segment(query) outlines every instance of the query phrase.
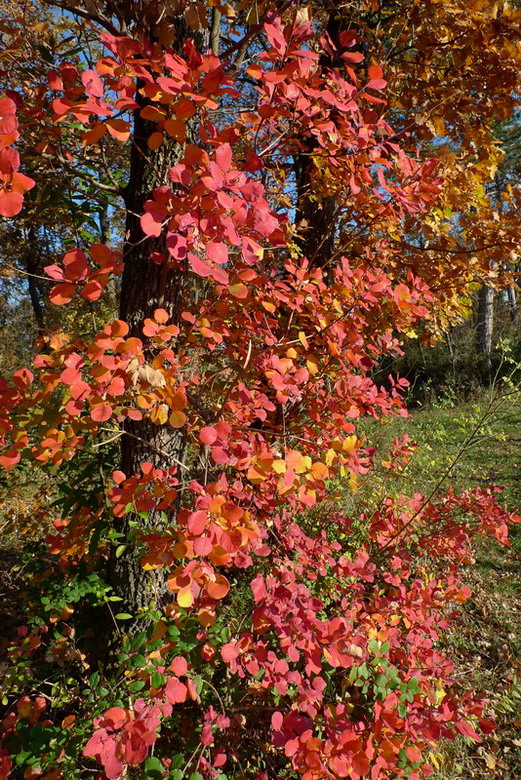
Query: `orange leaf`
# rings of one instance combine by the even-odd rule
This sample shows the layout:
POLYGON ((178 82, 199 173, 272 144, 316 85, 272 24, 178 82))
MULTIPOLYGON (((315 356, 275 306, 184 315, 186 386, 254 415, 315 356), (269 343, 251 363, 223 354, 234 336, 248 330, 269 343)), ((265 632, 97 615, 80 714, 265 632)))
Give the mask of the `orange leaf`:
POLYGON ((163 121, 165 119, 166 113, 163 109, 150 105, 148 105, 141 110, 141 116, 143 119, 155 122, 163 121))
POLYGON ((7 471, 12 470, 17 464, 20 460, 20 452, 12 448, 5 451, 0 457, 0 466, 7 471))
POLYGON ((196 108, 193 102, 185 98, 183 98, 175 104, 174 110, 177 117, 179 119, 185 120, 191 118, 196 112, 196 108))
POLYGON ((169 422, 172 427, 178 429, 183 427, 186 423, 186 416, 183 411, 175 410, 170 414, 169 422))
POLYGON ((50 300, 56 305, 62 305, 69 302, 74 297, 76 290, 75 284, 65 283, 54 286, 51 290, 49 296, 50 300))
POLYGON ((230 587, 229 583, 227 579, 221 575, 217 575, 215 582, 209 582, 206 586, 207 595, 216 600, 224 598, 228 594, 230 587))
POLYGON ((185 123, 179 119, 171 120, 173 119, 164 121, 164 128, 168 135, 176 140, 183 144, 186 139, 186 130, 185 123))
POLYGON ((127 141, 130 135, 130 126, 129 122, 121 119, 109 119, 106 123, 107 131, 117 140, 123 142, 127 141))
POLYGON ((149 149, 153 151, 159 148, 163 142, 163 133, 158 131, 151 134, 148 139, 147 144, 149 149))
POLYGON ((92 129, 88 131, 83 134, 82 141, 84 145, 94 145, 98 143, 101 138, 105 135, 107 129, 105 124, 98 122, 92 129))

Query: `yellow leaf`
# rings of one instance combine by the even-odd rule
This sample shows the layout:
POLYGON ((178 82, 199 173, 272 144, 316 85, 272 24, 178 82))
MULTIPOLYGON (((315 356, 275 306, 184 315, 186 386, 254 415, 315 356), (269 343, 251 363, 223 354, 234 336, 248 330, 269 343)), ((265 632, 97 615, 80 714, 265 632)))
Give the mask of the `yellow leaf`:
POLYGON ((177 601, 180 607, 184 608, 188 608, 192 606, 194 602, 194 598, 191 589, 190 585, 180 589, 177 593, 177 601))
POLYGON ((342 449, 343 453, 352 451, 356 446, 358 441, 356 435, 352 435, 345 438, 342 444, 342 449))
POLYGON ((278 459, 273 462, 272 467, 273 471, 278 474, 282 474, 285 473, 287 467, 286 465, 286 461, 282 459, 278 459))
POLYGON ((308 370, 311 375, 315 375, 317 374, 319 370, 318 361, 313 357, 306 359, 306 365, 308 370))
POLYGON ((152 422, 157 425, 161 425, 165 424, 168 419, 169 408, 166 404, 162 403, 155 406, 150 412, 149 417, 152 422))
POLYGON ((334 449, 330 448, 331 449, 328 449, 326 453, 325 460, 327 466, 331 466, 333 464, 337 457, 337 455, 334 449))

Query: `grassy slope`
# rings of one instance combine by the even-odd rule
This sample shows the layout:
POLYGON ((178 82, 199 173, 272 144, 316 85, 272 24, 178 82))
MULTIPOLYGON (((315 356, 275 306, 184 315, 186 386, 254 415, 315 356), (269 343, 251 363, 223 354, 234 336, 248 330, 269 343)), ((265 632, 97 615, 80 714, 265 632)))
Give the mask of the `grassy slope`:
MULTIPOLYGON (((476 564, 468 568, 466 580, 473 590, 473 596, 461 609, 461 617, 447 640, 447 652, 456 662, 456 677, 463 690, 482 691, 490 701, 489 711, 498 723, 498 729, 479 746, 471 745, 462 738, 437 754, 438 768, 435 780, 467 780, 487 777, 496 780, 519 780, 521 774, 521 524, 511 530, 512 547, 506 549, 489 541, 483 541, 476 551, 476 564)), ((394 436, 406 431, 419 445, 419 450, 408 469, 395 480, 395 488, 404 492, 417 490, 427 495, 438 486, 439 480, 459 456, 441 490, 451 485, 456 489, 481 485, 502 485, 506 489, 499 500, 515 510, 521 508, 521 394, 511 394, 499 401, 489 394, 470 404, 451 404, 413 412, 407 421, 397 419, 367 426, 368 440, 383 452, 394 436), (464 445, 484 415, 486 419, 469 446, 464 445)), ((354 503, 371 503, 374 498, 362 487, 354 503)), ((389 480, 382 474, 382 485, 389 480)))

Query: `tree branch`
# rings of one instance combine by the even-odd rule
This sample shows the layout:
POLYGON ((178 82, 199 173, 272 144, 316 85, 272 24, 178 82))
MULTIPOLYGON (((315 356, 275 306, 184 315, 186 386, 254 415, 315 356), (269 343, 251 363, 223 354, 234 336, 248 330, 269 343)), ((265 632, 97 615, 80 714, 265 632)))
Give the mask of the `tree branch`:
POLYGON ((102 26, 109 32, 116 36, 121 34, 122 31, 115 27, 110 20, 102 14, 94 14, 63 2, 59 2, 59 0, 42 0, 47 5, 54 6, 66 11, 71 14, 96 23, 102 26))

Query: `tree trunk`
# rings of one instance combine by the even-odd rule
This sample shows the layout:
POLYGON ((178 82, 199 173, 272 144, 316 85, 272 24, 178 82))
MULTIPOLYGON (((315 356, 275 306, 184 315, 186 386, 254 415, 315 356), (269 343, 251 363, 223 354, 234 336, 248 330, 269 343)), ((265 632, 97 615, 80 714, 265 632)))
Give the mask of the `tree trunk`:
POLYGON ((486 370, 490 372, 491 366, 491 359, 493 328, 494 306, 494 289, 484 283, 479 291, 478 308, 477 337, 477 352, 483 357, 486 370))
MULTIPOLYGON (((333 195, 327 195, 318 199, 312 199, 311 195, 319 195, 320 189, 314 180, 316 169, 312 156, 315 151, 320 151, 314 138, 310 136, 303 139, 302 155, 296 155, 294 160, 297 194, 297 207, 295 223, 301 227, 301 235, 298 242, 303 255, 315 266, 325 266, 332 256, 335 244, 337 198, 333 195)), ((337 47, 341 31, 347 28, 349 21, 344 5, 335 1, 328 17, 327 34, 337 47)), ((320 63, 334 69, 344 70, 344 61, 340 59, 334 61, 329 55, 322 54, 320 63)))
POLYGON ((507 294, 509 310, 510 317, 513 324, 516 325, 518 324, 519 316, 518 312, 516 294, 516 290, 514 286, 510 285, 507 289, 507 294))
POLYGON ((312 200, 310 196, 314 191, 313 175, 315 167, 311 156, 315 145, 313 139, 306 139, 307 151, 296 157, 294 162, 297 188, 297 210, 295 222, 301 229, 299 244, 303 255, 314 265, 322 266, 332 256, 335 239, 335 222, 336 200, 335 196, 326 196, 319 201, 312 200))
POLYGON ((42 335, 45 329, 44 310, 41 299, 41 294, 38 285, 38 277, 41 273, 39 258, 40 253, 37 232, 35 227, 31 226, 28 231, 27 237, 26 254, 26 265, 29 295, 34 316, 36 322, 38 335, 42 335))
MULTIPOLYGON (((155 188, 169 183, 168 170, 182 158, 184 146, 173 142, 153 151, 148 148, 147 139, 156 129, 155 123, 143 119, 138 109, 134 114, 133 143, 131 154, 129 179, 124 195, 127 212, 124 252, 125 264, 122 278, 119 317, 129 325, 131 336, 142 338, 147 356, 147 345, 142 330, 144 318, 151 317, 157 308, 163 308, 169 313, 172 323, 178 323, 183 304, 193 283, 184 271, 168 269, 165 263, 158 264, 151 260, 151 252, 166 252, 164 236, 145 238, 140 223, 140 216, 144 211, 144 204, 155 188)), ((147 572, 141 568, 139 554, 132 540, 133 529, 149 532, 160 529, 164 525, 157 513, 151 512, 147 518, 130 513, 114 521, 115 529, 124 535, 117 542, 127 545, 121 556, 112 555, 109 564, 109 580, 117 595, 122 598, 121 608, 135 617, 140 610, 163 603, 167 590, 165 570, 147 572)), ((121 470, 128 477, 140 472, 142 463, 149 461, 157 468, 169 468, 183 461, 186 436, 184 429, 174 429, 167 425, 158 426, 145 419, 141 421, 126 420, 124 427, 125 433, 121 440, 121 470)), ((138 619, 132 627, 129 621, 125 624, 125 631, 143 627, 143 621, 138 619)), ((187 128, 187 143, 194 141, 194 124, 187 128)), ((178 506, 173 506, 168 522, 174 519, 178 506)), ((143 106, 147 103, 138 93, 137 99, 143 106)), ((177 45, 182 46, 183 37, 179 35, 177 45)))

